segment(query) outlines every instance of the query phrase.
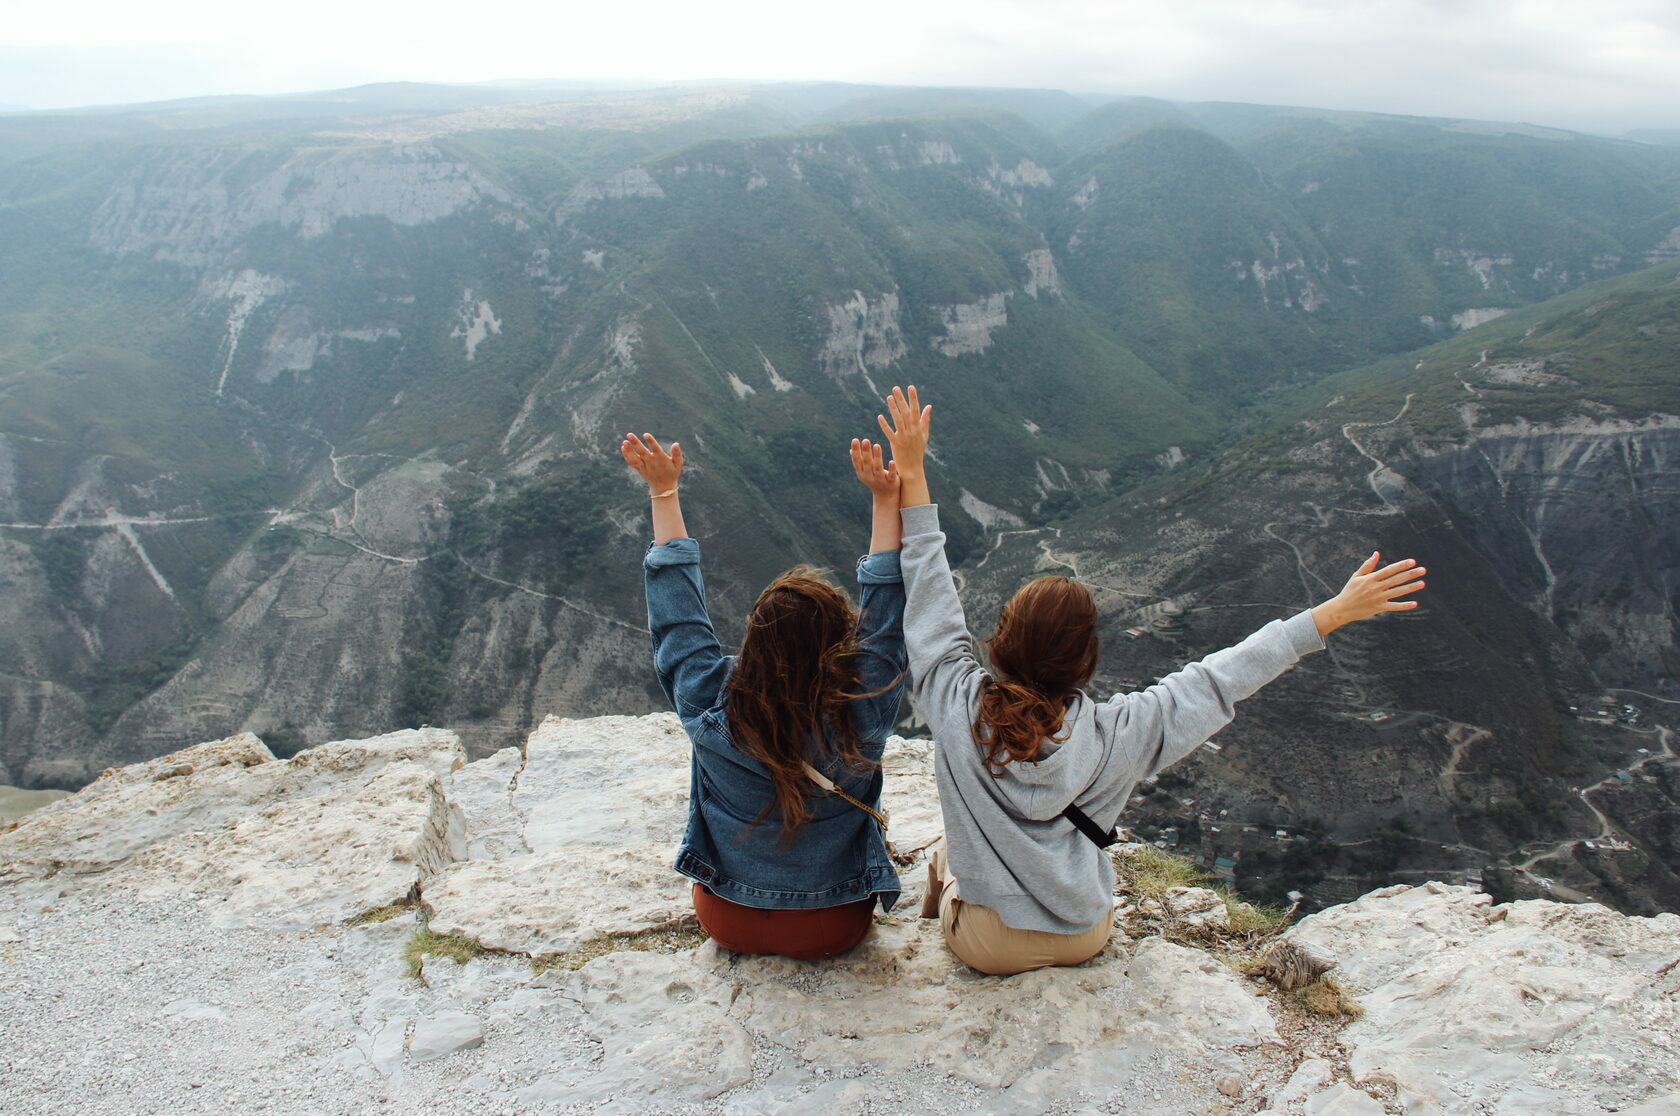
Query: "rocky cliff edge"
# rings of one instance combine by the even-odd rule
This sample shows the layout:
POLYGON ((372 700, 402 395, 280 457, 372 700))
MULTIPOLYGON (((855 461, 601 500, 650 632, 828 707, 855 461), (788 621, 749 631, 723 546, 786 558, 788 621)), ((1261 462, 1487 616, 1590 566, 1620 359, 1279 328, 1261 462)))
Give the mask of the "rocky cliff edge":
POLYGON ((941 834, 927 741, 893 739, 886 760, 886 797, 907 894, 852 954, 820 964, 736 955, 707 944, 690 921, 686 883, 668 867, 686 811, 687 741, 673 716, 546 720, 526 744, 469 764, 454 734, 430 728, 320 746, 280 761, 248 733, 109 772, 79 793, 27 815, 0 835, 0 1107, 10 1113, 80 1111, 867 1113, 1312 1113, 1680 1113, 1680 917, 1628 918, 1596 905, 1492 904, 1488 896, 1441 884, 1383 889, 1275 932, 1201 887, 1147 888, 1124 849, 1115 941, 1087 965, 1002 978, 978 975, 952 959, 935 923, 915 918, 927 850, 941 834), (1328 1007, 1252 971, 1281 941, 1334 967, 1328 1007))

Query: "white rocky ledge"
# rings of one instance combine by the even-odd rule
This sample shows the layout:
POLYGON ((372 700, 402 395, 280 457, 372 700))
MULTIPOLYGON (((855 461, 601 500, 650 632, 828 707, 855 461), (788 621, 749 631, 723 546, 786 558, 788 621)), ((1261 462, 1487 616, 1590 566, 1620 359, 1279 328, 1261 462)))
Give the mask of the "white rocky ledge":
POLYGON ((466 765, 454 735, 434 728, 324 745, 282 762, 247 734, 116 771, 0 833, 0 1000, 24 1009, 0 1014, 4 1109, 356 1112, 393 1102, 403 1111, 792 1112, 1569 1113, 1680 1112, 1680 917, 1628 918, 1599 907, 1526 902, 1495 907, 1486 896, 1437 884, 1383 890, 1303 920, 1286 937, 1328 958, 1366 1011, 1358 1022, 1305 1024, 1287 996, 1239 973, 1217 955, 1166 940, 1225 924, 1218 897, 1196 888, 1121 906, 1122 932, 1092 963, 1003 979, 978 975, 951 958, 935 923, 914 918, 928 847, 940 834, 928 742, 893 740, 884 766, 894 846, 907 860, 904 903, 849 955, 820 964, 750 957, 637 935, 686 917, 688 883, 669 867, 686 815, 687 741, 672 715, 545 721, 526 744, 466 765), (431 956, 419 980, 409 977, 403 948, 421 927, 490 948, 464 964, 431 956), (351 916, 416 897, 423 906, 365 926, 351 916), (539 972, 526 955, 557 955, 563 963, 539 972))

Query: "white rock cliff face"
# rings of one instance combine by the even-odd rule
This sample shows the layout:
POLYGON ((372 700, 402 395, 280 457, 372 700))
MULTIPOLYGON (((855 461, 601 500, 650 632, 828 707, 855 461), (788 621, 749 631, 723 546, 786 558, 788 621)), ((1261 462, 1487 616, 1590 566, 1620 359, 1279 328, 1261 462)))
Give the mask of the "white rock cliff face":
POLYGON ((836 379, 843 379, 853 374, 861 374, 868 382, 870 369, 885 367, 908 353, 902 336, 898 293, 889 291, 873 298, 855 290, 851 299, 827 308, 828 332, 819 355, 819 361, 825 373, 836 379))
POLYGON ((940 834, 928 741, 889 742, 885 793, 907 896, 850 955, 819 963, 760 958, 638 934, 683 919, 689 884, 668 867, 687 813, 688 743, 673 715, 545 721, 526 744, 465 766, 454 735, 435 728, 326 745, 277 761, 255 736, 227 738, 117 771, 0 834, 0 997, 24 1010, 0 1014, 6 1110, 364 1111, 381 1106, 443 1112, 1011 1112, 1281 1113, 1666 1112, 1680 1095, 1680 917, 1628 918, 1599 907, 1530 902, 1499 906, 1462 887, 1391 888, 1305 919, 1288 937, 1330 959, 1367 1014, 1337 1034, 1309 1045, 1285 1002, 1211 954, 1150 933, 1223 925, 1223 901, 1205 889, 1178 889, 1153 923, 1125 903, 1114 942, 1086 965, 999 979, 970 972, 943 947, 937 923, 913 918, 927 848, 940 834), (416 980, 404 976, 403 944, 426 919, 430 933, 469 936, 493 950, 463 964, 430 957, 416 980), (122 1035, 147 1051, 143 1072, 120 1053, 69 1062, 51 1052, 84 1048, 98 1036, 122 1035), (366 925, 347 918, 416 895, 423 907, 366 925), (523 955, 552 953, 563 962, 539 974, 523 955), (133 962, 88 966, 91 949, 133 962))
POLYGON ((992 332, 1007 325, 1007 299, 1010 292, 997 292, 972 303, 937 307, 945 333, 933 339, 933 347, 944 355, 953 357, 965 354, 982 352, 992 344, 992 332))
POLYGON ((275 222, 306 239, 325 235, 340 217, 377 216, 407 227, 429 223, 484 202, 510 202, 507 192, 464 164, 448 160, 435 146, 424 143, 396 146, 352 146, 299 149, 279 165, 245 182, 246 162, 263 156, 238 150, 159 163, 137 172, 101 204, 93 219, 89 237, 96 247, 114 254, 141 253, 193 267, 207 267, 221 260, 235 241, 259 226, 275 222))

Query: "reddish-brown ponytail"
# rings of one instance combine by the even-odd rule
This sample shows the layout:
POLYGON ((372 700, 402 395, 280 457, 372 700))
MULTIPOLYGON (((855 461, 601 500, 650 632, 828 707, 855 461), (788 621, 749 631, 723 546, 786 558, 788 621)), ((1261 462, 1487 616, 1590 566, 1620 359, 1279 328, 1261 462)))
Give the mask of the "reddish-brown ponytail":
POLYGON ((1094 602, 1086 586, 1063 576, 1037 578, 1021 588, 1001 609, 993 636, 986 643, 994 674, 983 685, 973 733, 994 776, 1001 777, 1008 762, 1036 761, 1044 739, 1057 739, 1069 703, 1094 674, 1100 654, 1094 602))

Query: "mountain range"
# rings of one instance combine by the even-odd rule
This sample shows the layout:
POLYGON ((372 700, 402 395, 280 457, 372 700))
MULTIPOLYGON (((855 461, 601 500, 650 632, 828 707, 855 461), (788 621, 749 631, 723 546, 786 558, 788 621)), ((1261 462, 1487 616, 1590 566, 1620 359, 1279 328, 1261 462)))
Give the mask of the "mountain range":
POLYGON ((1330 591, 1369 549, 1420 554, 1435 570, 1425 611, 1339 636, 1333 653, 1255 701, 1221 742, 1142 800, 1136 822, 1196 847, 1256 888, 1358 891, 1406 872, 1482 872, 1492 887, 1570 889, 1624 906, 1680 908, 1672 753, 1660 710, 1678 698, 1673 539, 1680 148, 1516 125, 1130 98, 1097 105, 1059 91, 712 85, 643 92, 397 85, 287 98, 204 100, 108 111, 0 116, 0 783, 76 788, 106 766, 251 729, 277 752, 410 724, 449 724, 477 755, 521 739, 542 717, 656 709, 638 586, 646 504, 613 455, 623 429, 655 430, 689 449, 688 520, 705 549, 713 609, 726 643, 762 582, 799 559, 845 570, 867 540, 867 502, 843 460, 847 438, 870 434, 883 389, 915 381, 938 406, 935 485, 979 629, 995 601, 1033 570, 1073 568, 1105 598, 1104 685, 1139 684, 1330 591))

